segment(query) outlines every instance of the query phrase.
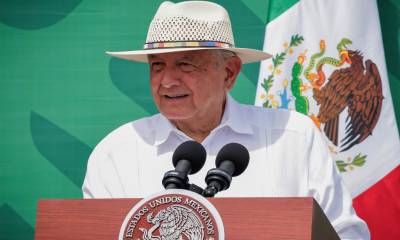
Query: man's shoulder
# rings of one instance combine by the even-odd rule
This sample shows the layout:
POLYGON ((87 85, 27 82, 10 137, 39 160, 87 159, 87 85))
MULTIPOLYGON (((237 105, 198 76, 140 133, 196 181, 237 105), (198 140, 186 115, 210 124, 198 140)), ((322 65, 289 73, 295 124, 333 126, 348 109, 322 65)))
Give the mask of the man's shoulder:
POLYGON ((272 130, 286 130, 300 132, 305 132, 311 129, 315 128, 315 126, 310 118, 310 117, 292 110, 284 109, 278 109, 266 108, 252 105, 240 104, 239 107, 241 113, 254 127, 272 130))
POLYGON ((138 141, 146 141, 154 130, 158 120, 160 114, 156 114, 151 116, 142 118, 128 122, 116 128, 107 135, 100 141, 98 145, 107 148, 114 148, 119 146, 123 146, 127 144, 131 144, 138 141))

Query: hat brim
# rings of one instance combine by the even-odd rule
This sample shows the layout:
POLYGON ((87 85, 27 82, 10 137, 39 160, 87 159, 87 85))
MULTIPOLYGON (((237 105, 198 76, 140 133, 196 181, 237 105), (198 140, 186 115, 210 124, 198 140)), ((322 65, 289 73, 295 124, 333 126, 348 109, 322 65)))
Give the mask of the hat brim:
POLYGON ((273 56, 265 52, 253 49, 243 48, 228 48, 206 47, 195 47, 193 48, 173 48, 153 49, 133 51, 125 51, 111 52, 107 51, 106 53, 112 56, 123 59, 132 61, 143 62, 148 62, 148 55, 155 54, 169 53, 176 52, 188 51, 203 50, 224 50, 231 51, 237 54, 237 56, 241 59, 243 64, 248 63, 256 62, 264 60, 269 58, 273 56))

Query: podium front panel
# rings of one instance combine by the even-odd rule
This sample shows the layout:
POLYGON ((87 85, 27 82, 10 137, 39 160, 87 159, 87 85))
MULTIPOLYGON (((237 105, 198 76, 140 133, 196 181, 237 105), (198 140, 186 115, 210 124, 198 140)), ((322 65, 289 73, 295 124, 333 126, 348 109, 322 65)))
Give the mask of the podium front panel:
MULTIPOLYGON (((222 218, 224 226, 226 239, 232 240, 273 239, 290 240, 288 239, 307 240, 312 239, 313 223, 313 218, 321 214, 320 209, 314 207, 313 198, 213 198, 209 201, 216 207, 222 218)), ((88 200, 39 200, 35 236, 36 240, 56 239, 61 240, 77 239, 86 240, 103 240, 118 239, 120 228, 126 216, 131 209, 140 199, 92 199, 88 200)), ((328 232, 325 239, 339 239, 330 237, 328 232)), ((318 219, 325 221, 327 217, 318 219)), ((313 226, 321 226, 319 223, 313 226)))

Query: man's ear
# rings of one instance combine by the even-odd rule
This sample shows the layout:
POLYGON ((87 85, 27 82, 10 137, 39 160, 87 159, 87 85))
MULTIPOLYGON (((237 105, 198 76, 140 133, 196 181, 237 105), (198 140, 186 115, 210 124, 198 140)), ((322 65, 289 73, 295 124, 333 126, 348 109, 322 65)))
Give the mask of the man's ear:
POLYGON ((237 56, 233 56, 226 60, 225 69, 226 70, 225 87, 226 91, 228 91, 232 89, 236 81, 236 79, 240 72, 242 67, 242 63, 241 59, 237 56))

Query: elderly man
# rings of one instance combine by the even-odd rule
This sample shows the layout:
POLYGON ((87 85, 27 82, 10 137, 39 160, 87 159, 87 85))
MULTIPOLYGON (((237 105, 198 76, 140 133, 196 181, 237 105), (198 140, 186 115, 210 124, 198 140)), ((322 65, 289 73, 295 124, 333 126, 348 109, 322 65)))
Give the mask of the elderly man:
POLYGON ((191 181, 201 185, 208 170, 214 167, 214 159, 221 147, 230 142, 239 142, 250 150, 250 160, 248 168, 244 173, 232 182, 230 189, 219 194, 219 196, 254 196, 263 197, 311 196, 316 199, 342 239, 369 239, 369 234, 365 223, 357 217, 352 207, 352 199, 343 184, 323 141, 320 133, 306 116, 293 112, 278 110, 270 110, 239 104, 227 94, 234 85, 243 63, 259 61, 270 57, 266 53, 251 49, 235 48, 228 14, 224 8, 214 3, 199 1, 176 3, 164 2, 159 8, 150 26, 144 51, 109 52, 112 56, 135 61, 148 62, 150 69, 150 82, 152 95, 160 113, 153 116, 128 123, 115 130, 99 143, 90 157, 83 187, 84 198, 103 198, 144 197, 164 189, 161 182, 164 173, 173 168, 171 161, 172 153, 178 145, 187 140, 194 140, 202 144, 207 152, 207 159, 204 167, 199 173, 191 177, 191 181))

